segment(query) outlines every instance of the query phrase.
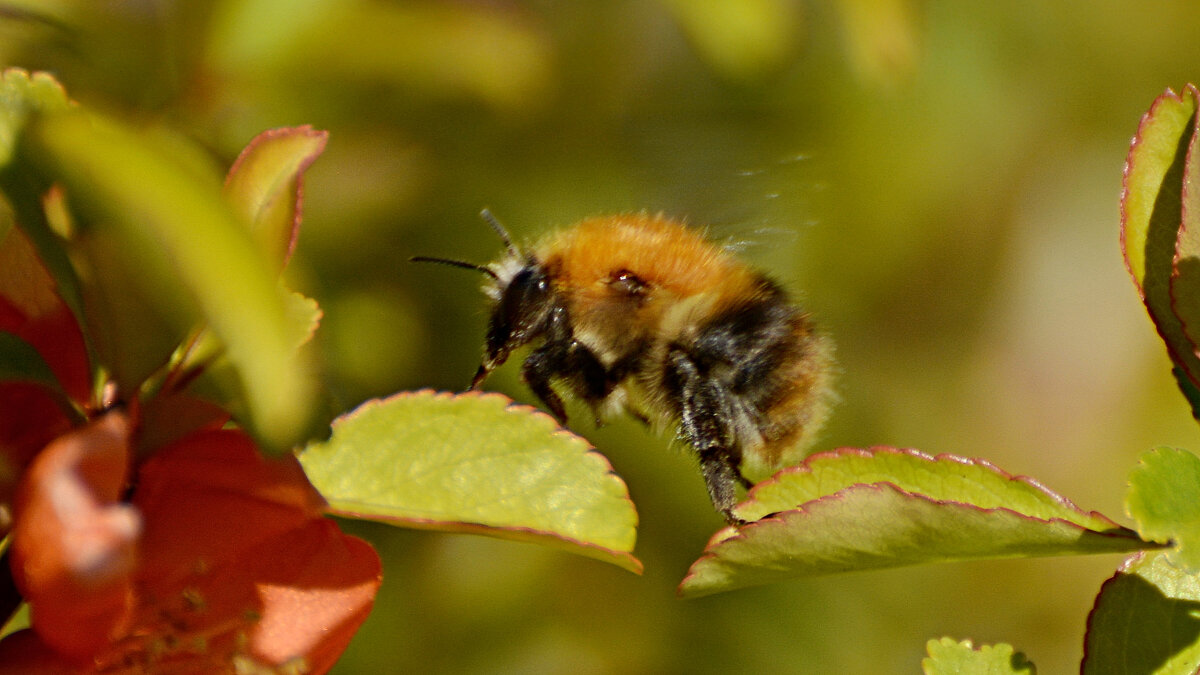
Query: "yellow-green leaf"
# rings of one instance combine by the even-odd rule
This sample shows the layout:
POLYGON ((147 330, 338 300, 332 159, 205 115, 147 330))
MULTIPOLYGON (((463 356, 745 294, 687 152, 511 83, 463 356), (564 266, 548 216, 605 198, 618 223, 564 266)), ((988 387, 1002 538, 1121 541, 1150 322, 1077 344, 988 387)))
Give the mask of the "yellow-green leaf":
POLYGON ((425 529, 477 533, 510 539, 534 541, 604 560, 640 573, 641 565, 631 554, 636 538, 637 516, 624 483, 613 472, 607 460, 580 438, 561 428, 550 417, 530 407, 514 405, 503 395, 472 393, 457 395, 421 391, 368 402, 334 422, 331 439, 310 444, 299 457, 311 481, 329 502, 333 513, 425 529))
POLYGON ((1162 543, 1173 543, 1176 547, 1167 553, 1169 559, 1177 565, 1194 572, 1200 570, 1200 457, 1186 450, 1162 447, 1143 454, 1138 465, 1131 474, 1126 506, 1130 516, 1136 520, 1138 532, 1143 538, 1162 543))
POLYGON ((1157 675, 1193 675, 1200 665, 1200 578, 1170 564, 1166 555, 1159 553, 1142 553, 1127 560, 1114 575, 1103 584, 1088 619, 1081 672, 1085 675, 1127 675, 1133 673, 1153 673, 1157 675))
POLYGON ((236 213, 245 221, 269 260, 280 270, 292 253, 300 221, 303 195, 302 175, 324 149, 328 136, 328 132, 316 130, 309 126, 291 128, 271 129, 260 134, 249 143, 229 171, 224 188, 226 198, 236 213))
POLYGON ((928 657, 922 660, 922 668, 925 675, 1033 675, 1036 671, 1033 664, 1027 660, 1024 654, 1015 651, 1012 646, 1004 643, 992 645, 982 645, 976 649, 970 640, 957 641, 948 637, 944 637, 939 640, 930 640, 927 644, 928 657))
POLYGON ((1070 501, 1025 478, 1010 475, 985 462, 944 455, 933 457, 914 451, 877 448, 870 451, 849 449, 815 455, 799 466, 786 469, 755 487, 735 512, 751 523, 717 532, 678 588, 681 595, 693 597, 800 577, 852 571, 965 560, 1132 551, 1153 546, 1100 514, 1082 511, 1070 501))

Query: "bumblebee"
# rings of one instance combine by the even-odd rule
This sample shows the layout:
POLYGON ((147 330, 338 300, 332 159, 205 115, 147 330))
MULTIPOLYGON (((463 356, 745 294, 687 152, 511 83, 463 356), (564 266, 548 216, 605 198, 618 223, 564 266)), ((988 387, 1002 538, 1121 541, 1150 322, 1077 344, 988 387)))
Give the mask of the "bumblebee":
POLYGON ((475 389, 518 348, 537 343, 521 365, 523 381, 561 423, 568 421, 560 390, 588 403, 598 420, 623 410, 654 426, 676 425, 680 437, 694 447, 712 504, 729 524, 743 524, 734 514, 737 484, 745 487, 783 467, 799 463, 827 413, 831 400, 832 344, 777 283, 684 224, 661 215, 631 214, 595 217, 549 235, 528 249, 517 248, 505 228, 486 209, 481 215, 500 236, 507 250, 499 260, 487 265, 418 256, 414 261, 435 262, 476 270, 487 276, 484 291, 493 302, 481 363, 469 387, 475 389))

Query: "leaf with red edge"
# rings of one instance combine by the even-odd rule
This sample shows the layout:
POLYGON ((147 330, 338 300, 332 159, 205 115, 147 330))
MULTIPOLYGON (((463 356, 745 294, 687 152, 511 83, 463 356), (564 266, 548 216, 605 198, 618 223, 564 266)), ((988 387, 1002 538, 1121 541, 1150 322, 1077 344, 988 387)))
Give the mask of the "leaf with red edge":
POLYGON ((1081 672, 1086 675, 1145 673, 1191 675, 1200 667, 1200 588, 1200 578, 1170 564, 1167 555, 1159 553, 1143 553, 1128 558, 1113 576, 1103 584, 1088 618, 1081 672))
POLYGON ((306 125, 298 127, 274 129, 259 134, 244 149, 229 171, 224 190, 226 199, 249 226, 268 258, 282 268, 293 252, 301 219, 303 197, 302 174, 323 151, 329 134, 306 125))
POLYGON ((933 457, 915 451, 877 448, 870 451, 847 449, 810 456, 802 465, 786 469, 756 486, 735 513, 752 522, 739 528, 726 528, 712 537, 703 556, 692 565, 679 590, 683 596, 697 596, 803 576, 960 560, 1130 551, 1154 546, 1100 514, 1083 511, 1066 499, 1025 478, 1012 476, 983 461, 944 455, 933 457))
MULTIPOLYGON (((1184 302, 1193 302, 1183 286, 1173 290, 1172 277, 1175 272, 1177 249, 1184 217, 1184 183, 1190 171, 1189 164, 1200 160, 1200 156, 1190 151, 1195 142, 1196 113, 1198 93, 1194 86, 1188 85, 1181 96, 1169 90, 1159 97, 1143 117, 1127 157, 1121 205, 1122 245, 1127 266, 1151 316, 1174 362, 1178 364, 1193 382, 1200 382, 1200 362, 1173 305, 1172 293, 1182 294, 1184 302)), ((1194 190, 1187 192, 1187 198, 1193 202, 1197 197, 1194 190)), ((1189 241, 1198 235, 1193 226, 1189 241)), ((1193 205, 1190 218, 1197 216, 1193 205)), ((1188 269, 1187 277, 1195 273, 1188 269)))
POLYGON ((33 246, 20 228, 13 228, 0 241, 0 332, 11 333, 30 345, 38 353, 57 381, 57 386, 79 405, 87 405, 91 396, 91 376, 88 353, 82 332, 74 314, 58 294, 56 282, 39 259, 33 246))
POLYGON ((426 390, 368 402, 334 422, 331 439, 309 445, 299 456, 306 472, 336 514, 382 521, 410 527, 485 534, 508 539, 534 541, 610 562, 639 573, 642 565, 631 554, 635 542, 637 517, 624 484, 605 459, 581 438, 562 429, 549 416, 497 394, 440 394, 426 390))
POLYGON ((126 486, 130 460, 130 424, 122 413, 113 412, 81 429, 60 437, 41 451, 21 481, 16 501, 11 563, 15 581, 31 607, 32 626, 46 643, 74 658, 87 660, 106 644, 111 636, 125 629, 131 617, 132 583, 141 523, 135 510, 118 501, 126 486))

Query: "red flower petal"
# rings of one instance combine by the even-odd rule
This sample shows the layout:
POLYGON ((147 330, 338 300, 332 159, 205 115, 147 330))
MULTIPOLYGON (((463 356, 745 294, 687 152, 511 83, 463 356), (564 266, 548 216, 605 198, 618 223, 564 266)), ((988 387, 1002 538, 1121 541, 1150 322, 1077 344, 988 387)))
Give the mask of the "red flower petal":
POLYGON ((262 618, 251 634, 251 651, 266 663, 283 663, 302 654, 313 673, 323 673, 332 667, 370 611, 381 580, 381 566, 378 554, 364 541, 342 534, 333 521, 320 519, 271 543, 271 548, 249 557, 255 569, 248 571, 255 576, 264 609, 262 618))
POLYGON ((129 423, 122 413, 111 413, 87 426, 57 438, 38 455, 21 481, 16 500, 11 562, 14 578, 31 608, 32 625, 43 641, 62 653, 81 660, 89 659, 125 627, 130 617, 132 580, 140 522, 135 511, 117 501, 125 486, 129 460, 129 423))
POLYGON ((63 657, 43 642, 34 630, 26 629, 7 635, 0 642, 0 675, 78 675, 80 671, 77 664, 63 657))
POLYGON ((151 590, 175 585, 177 579, 190 573, 198 565, 212 568, 240 556, 242 551, 266 539, 302 525, 323 513, 324 501, 311 486, 294 457, 268 458, 261 455, 252 441, 244 432, 233 430, 201 431, 158 451, 142 466, 134 502, 146 517, 144 542, 145 562, 140 577, 151 590))
POLYGON ((307 673, 328 671, 369 612, 381 578, 379 556, 366 543, 341 533, 335 523, 321 516, 325 503, 309 484, 294 458, 265 459, 243 432, 226 430, 199 432, 155 454, 143 467, 134 500, 144 514, 143 563, 138 575, 139 607, 128 639, 98 661, 101 667, 137 663, 156 673, 232 672, 231 665, 302 666, 307 673))
POLYGON ((11 525, 11 504, 17 485, 25 469, 36 453, 57 437, 70 430, 70 422, 53 395, 40 385, 28 382, 0 382, 0 536, 7 532, 11 525))

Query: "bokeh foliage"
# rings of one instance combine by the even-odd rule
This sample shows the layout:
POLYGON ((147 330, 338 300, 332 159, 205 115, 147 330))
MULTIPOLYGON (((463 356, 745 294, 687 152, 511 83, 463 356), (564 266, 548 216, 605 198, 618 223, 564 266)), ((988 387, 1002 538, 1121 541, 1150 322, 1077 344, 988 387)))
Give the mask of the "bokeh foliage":
MULTIPOLYGON (((483 326, 478 280, 451 270, 408 266, 414 253, 487 261, 500 245, 474 214, 487 205, 522 239, 584 216, 619 210, 664 210, 745 244, 745 254, 797 291, 838 343, 841 402, 819 448, 886 444, 983 457, 1107 514, 1120 514, 1128 468, 1151 446, 1200 447, 1161 346, 1129 284, 1116 241, 1120 171, 1135 121, 1162 89, 1198 79, 1200 8, 1191 2, 1129 3, 796 2, 757 0, 717 14, 720 2, 410 2, 375 0, 250 0, 96 3, 80 0, 5 0, 0 15, 0 65, 52 70, 76 99, 129 119, 191 136, 213 150, 213 165, 225 167, 260 129, 308 123, 331 132, 327 151, 306 176, 305 224, 289 283, 321 302, 331 413, 379 394, 427 386, 460 390, 476 367, 483 326)), ((376 610, 336 672, 530 672, 916 672, 928 638, 942 634, 1015 645, 1046 673, 1077 668, 1086 613, 1118 557, 968 563, 792 582, 686 602, 674 598, 674 586, 719 524, 685 448, 624 422, 595 431, 584 421, 575 426, 611 460, 639 507, 642 578, 597 562, 509 542, 356 525, 389 563, 376 610)), ((509 367, 489 384, 529 401, 509 367)))

